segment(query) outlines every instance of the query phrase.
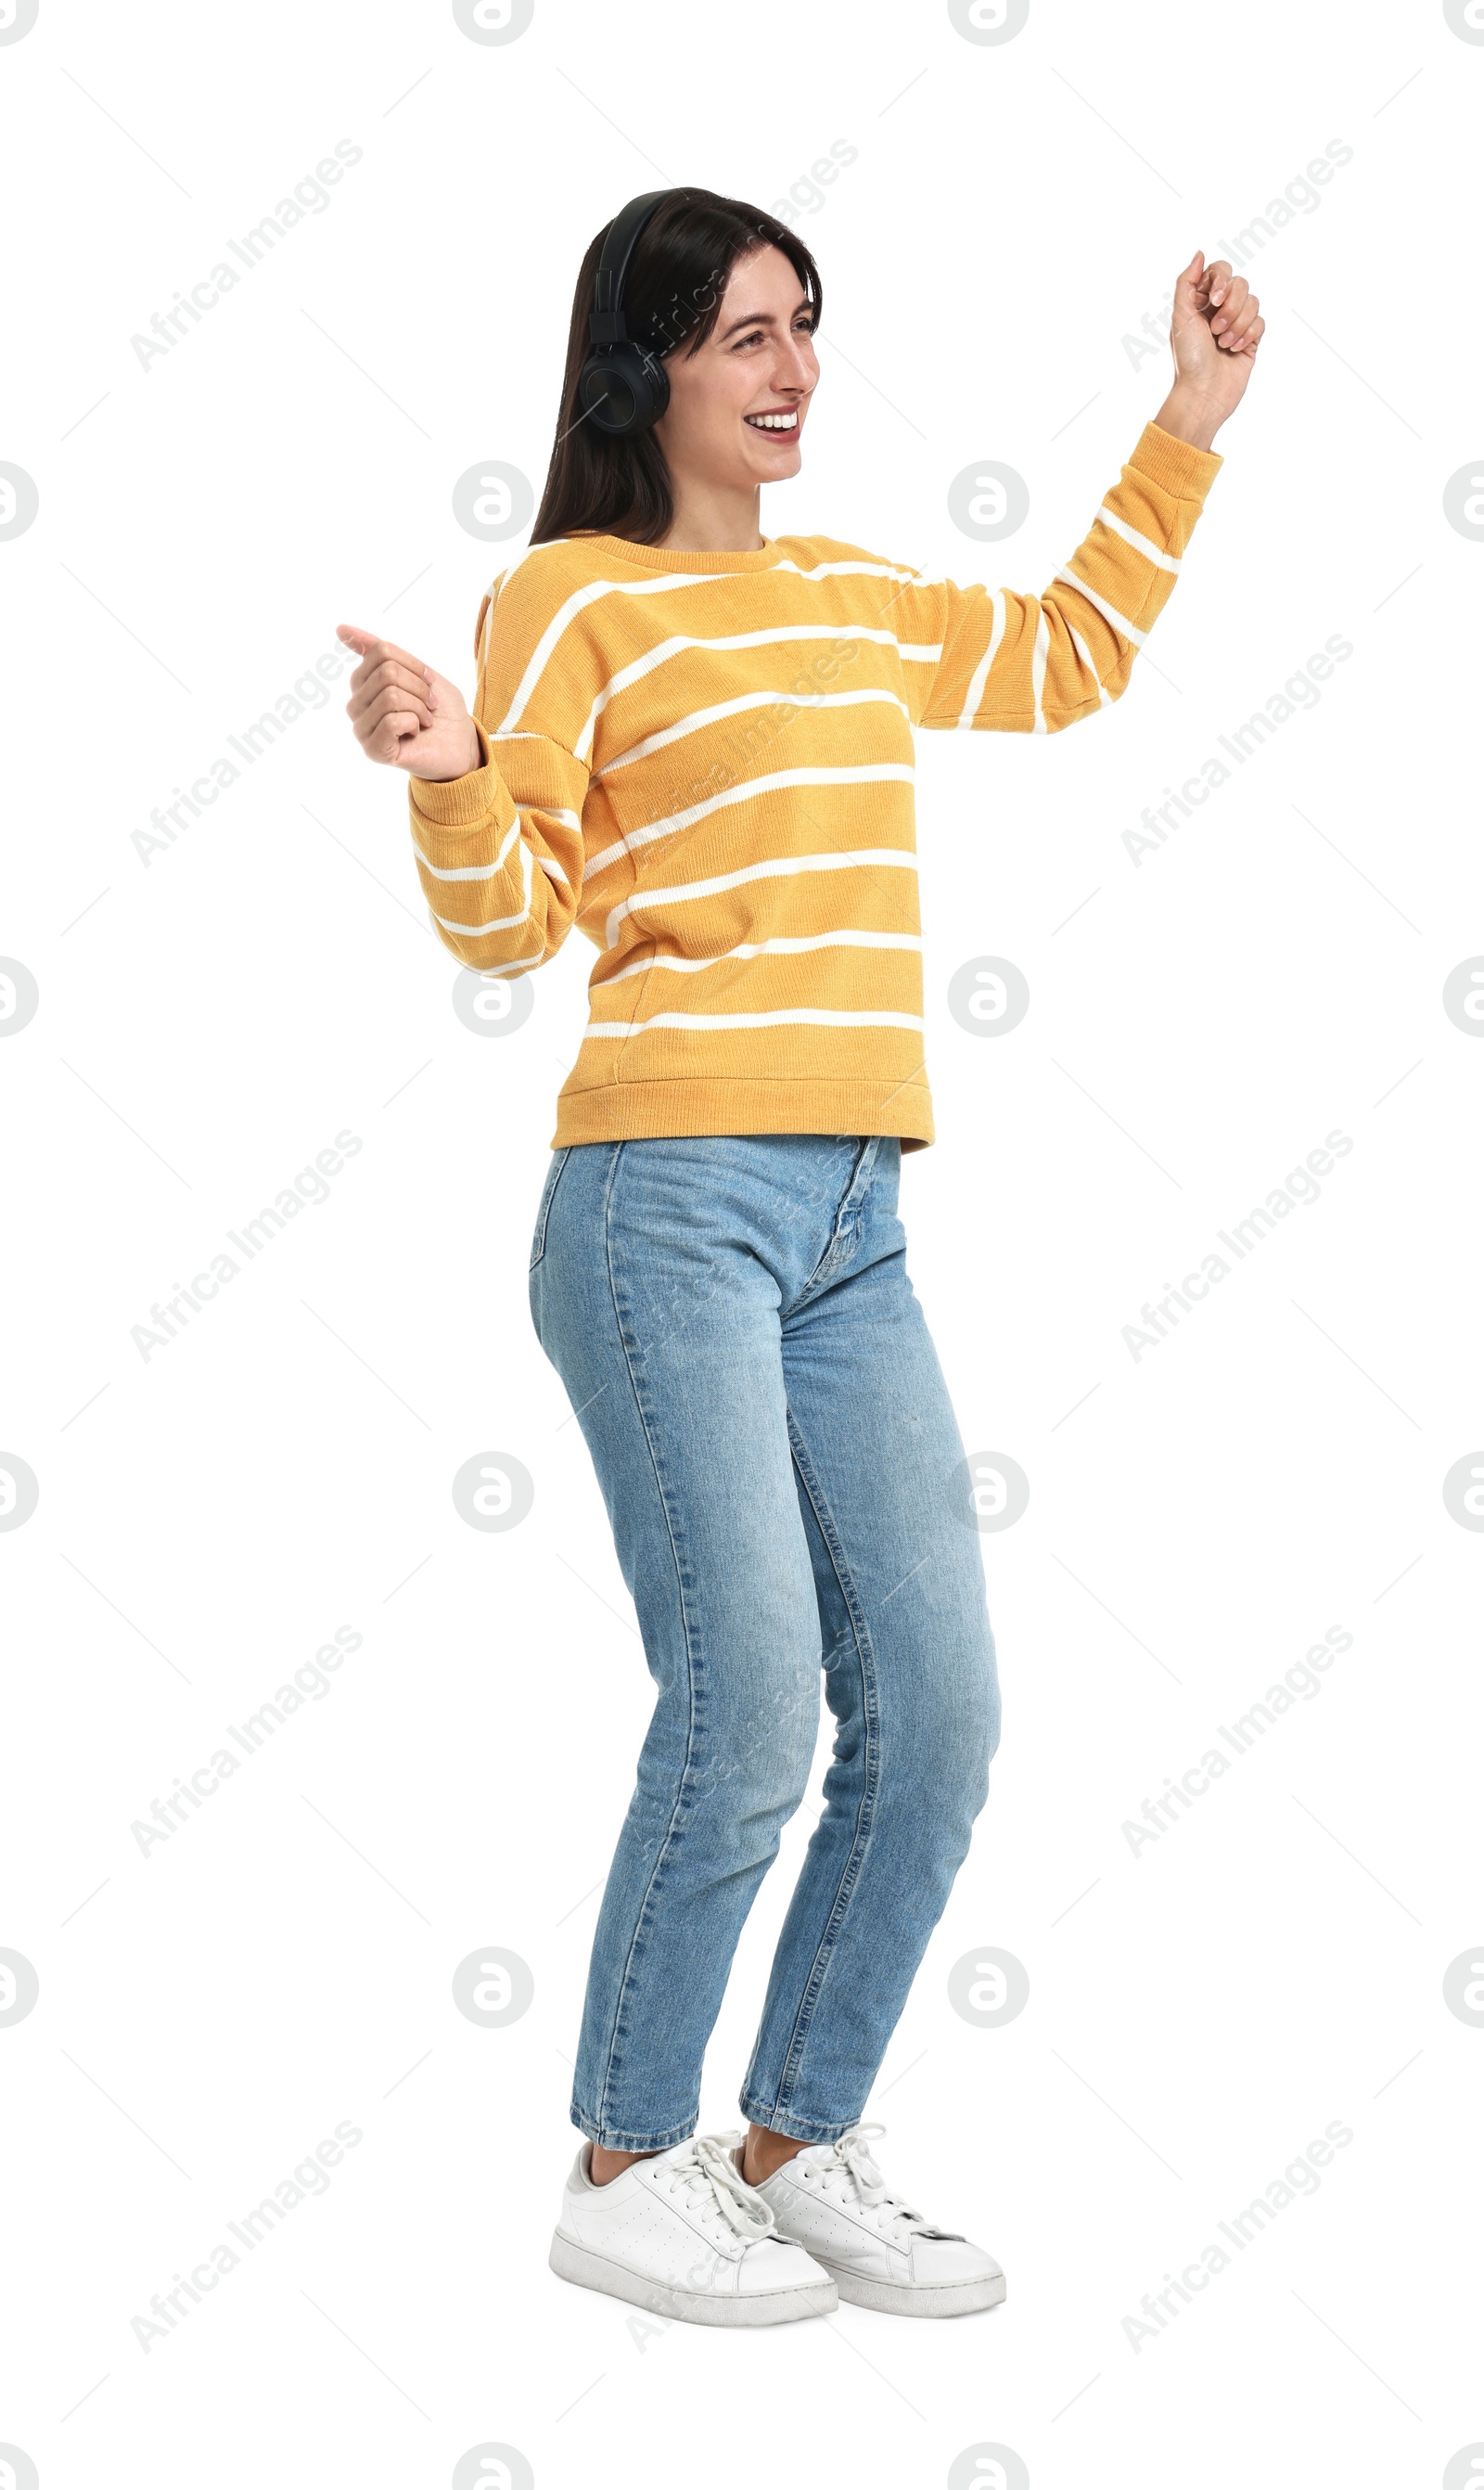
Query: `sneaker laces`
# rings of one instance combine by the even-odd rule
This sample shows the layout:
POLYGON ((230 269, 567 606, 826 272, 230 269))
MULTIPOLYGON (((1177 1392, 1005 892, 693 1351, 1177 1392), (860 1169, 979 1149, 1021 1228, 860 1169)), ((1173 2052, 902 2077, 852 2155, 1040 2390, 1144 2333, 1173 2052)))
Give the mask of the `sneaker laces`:
POLYGON ((872 2156, 870 2139, 885 2134, 885 2127, 880 2122, 857 2125, 838 2140, 814 2166, 825 2178, 839 2174, 862 2205, 880 2210, 901 2238, 915 2235, 934 2239, 957 2238, 930 2224, 921 2213, 889 2191, 883 2176, 872 2156))
POLYGON ((676 2184, 692 2198, 710 2197, 711 2208, 719 2209, 734 2232, 748 2243, 772 2236, 777 2228, 771 2205, 743 2179, 730 2152, 741 2140, 739 2133, 725 2135, 699 2134, 689 2139, 684 2150, 670 2162, 669 2169, 676 2184))

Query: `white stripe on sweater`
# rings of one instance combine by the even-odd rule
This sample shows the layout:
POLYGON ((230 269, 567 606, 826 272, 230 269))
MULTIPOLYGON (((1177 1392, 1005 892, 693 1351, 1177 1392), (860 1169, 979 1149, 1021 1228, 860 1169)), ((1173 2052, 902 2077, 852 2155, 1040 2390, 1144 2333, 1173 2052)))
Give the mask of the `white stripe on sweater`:
POLYGON ((875 702, 895 706, 910 725, 910 711, 898 694, 884 688, 866 689, 795 695, 778 688, 744 693, 727 701, 687 714, 676 723, 645 738, 592 771, 593 780, 610 776, 615 770, 644 758, 703 727, 753 709, 774 707, 810 710, 875 702))
POLYGON ((528 544, 514 555, 506 568, 492 581, 489 593, 489 601, 478 660, 481 666, 486 662, 492 637, 495 609, 503 589, 514 572, 535 548, 528 544))
POLYGON ((473 970, 472 972, 489 981, 502 981, 512 977, 518 972, 541 964, 547 956, 545 950, 509 962, 503 962, 495 967, 473 970))
POLYGON ((531 878, 531 850, 522 842, 520 849, 525 905, 517 913, 495 918, 483 924, 475 925, 437 916, 436 923, 464 938, 475 939, 524 923, 530 914, 531 878))
POLYGON ((1099 510, 1098 517, 1126 542, 1158 567, 1173 574, 1179 574, 1182 567, 1181 560, 1165 552, 1124 520, 1104 504, 1099 510))
POLYGON ((569 595, 547 625, 529 658, 508 709, 496 732, 501 736, 514 726, 567 627, 587 606, 613 592, 642 595, 714 580, 715 574, 673 573, 633 582, 599 579, 586 584, 569 595))
POLYGON ((1057 579, 1072 587, 1087 599, 1118 634, 1137 648, 1145 645, 1147 634, 1134 626, 1109 602, 1069 568, 1061 568, 1056 575, 1057 579))
POLYGON ((589 882, 619 857, 663 837, 682 831, 722 809, 783 789, 804 786, 849 786, 875 783, 914 784, 915 770, 910 763, 888 762, 863 765, 793 768, 771 772, 741 782, 678 812, 632 830, 588 859, 585 871, 589 882))
POLYGON ((606 925, 606 948, 613 949, 619 924, 637 908, 645 910, 661 904, 691 901, 732 889, 756 880, 808 872, 868 869, 880 865, 917 871, 917 857, 911 850, 868 849, 779 857, 737 868, 728 873, 671 886, 633 893, 609 911, 606 925))
POLYGON ((633 960, 608 977, 590 980, 589 992, 660 970, 683 972, 702 972, 728 960, 747 960, 773 955, 790 955, 837 947, 864 947, 922 952, 921 936, 858 929, 835 929, 815 935, 769 938, 757 942, 740 942, 723 954, 694 959, 650 953, 633 960))
MULTIPOLYGON (((519 814, 502 837, 500 848, 491 864, 447 868, 435 866, 414 839, 414 854, 427 873, 442 882, 480 882, 492 880, 500 872, 511 848, 520 834, 521 823, 519 814)), ((537 851, 534 857, 550 878, 565 888, 570 886, 565 871, 555 858, 537 851)), ((566 810, 528 807, 527 811, 539 810, 581 836, 581 823, 576 814, 566 810)))
POLYGON ((926 1024, 921 1016, 898 1012, 877 1012, 804 1008, 752 1013, 689 1014, 680 1012, 662 1012, 633 1023, 589 1023, 583 1038, 627 1038, 642 1028, 671 1028, 698 1029, 727 1029, 789 1025, 839 1027, 891 1027, 922 1031, 926 1024))
POLYGON ((1033 733, 1045 734, 1047 730, 1042 709, 1042 697, 1049 648, 1049 631, 1044 606, 1039 608, 1032 658, 1033 733))
POLYGON ((422 868, 436 880, 452 883, 489 881, 502 870, 505 860, 520 835, 520 818, 519 813, 501 836, 501 842, 493 863, 448 868, 436 866, 414 838, 414 854, 422 868))
POLYGON ((787 624, 771 626, 738 634, 697 636, 675 634, 637 657, 608 680, 595 697, 586 719, 572 747, 575 757, 582 761, 588 756, 599 717, 614 698, 677 654, 699 651, 719 653, 793 642, 824 640, 838 645, 861 642, 896 648, 902 662, 938 662, 942 648, 903 643, 888 628, 863 625, 845 626, 833 622, 826 624, 787 624))
POLYGON ((972 729, 983 699, 988 675, 1005 634, 1007 610, 1004 591, 990 591, 992 614, 991 636, 985 653, 971 677, 957 724, 960 729, 972 729))
MULTIPOLYGON (((499 731, 502 733, 515 724, 551 656, 570 623, 591 603, 610 594, 647 595, 699 585, 714 585, 720 576, 747 577, 754 574, 687 573, 682 570, 633 580, 604 579, 588 582, 568 596, 543 631, 499 731)), ((807 569, 786 559, 765 567, 765 575, 790 574, 803 581, 815 582, 842 575, 870 576, 908 582, 915 574, 888 564, 851 560, 820 563, 807 569)), ((528 546, 518 562, 541 548, 528 546)), ((847 629, 843 636, 858 636, 847 629)))

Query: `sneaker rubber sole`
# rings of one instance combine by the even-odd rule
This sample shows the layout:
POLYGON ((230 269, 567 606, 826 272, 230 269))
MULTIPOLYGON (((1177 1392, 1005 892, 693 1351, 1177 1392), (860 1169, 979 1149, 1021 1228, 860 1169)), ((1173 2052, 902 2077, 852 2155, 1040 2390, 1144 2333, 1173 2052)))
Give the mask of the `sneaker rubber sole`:
POLYGON ((860 2275, 823 2258, 812 2249, 816 2261, 826 2265, 835 2281, 841 2301, 889 2313, 913 2317, 945 2318, 985 2310, 1001 2304, 1006 2297, 1007 2285, 1003 2273, 958 2283, 936 2285, 898 2285, 860 2275))
POLYGON ((654 2313, 684 2322, 731 2327, 763 2326, 830 2313, 838 2305, 835 2280, 753 2293, 727 2295, 690 2291, 659 2283, 569 2239, 558 2228, 554 2235, 549 2260, 552 2270, 569 2282, 633 2302, 654 2313))

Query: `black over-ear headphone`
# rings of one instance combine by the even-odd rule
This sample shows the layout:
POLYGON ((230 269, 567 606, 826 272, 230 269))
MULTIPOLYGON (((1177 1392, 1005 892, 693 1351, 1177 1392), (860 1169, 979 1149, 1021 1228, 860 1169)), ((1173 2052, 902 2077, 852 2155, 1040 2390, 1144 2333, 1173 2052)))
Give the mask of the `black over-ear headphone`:
POLYGON ((579 376, 577 393, 582 412, 602 434, 628 439, 651 426, 664 413, 670 396, 670 381, 657 355, 628 337, 621 305, 623 284, 638 238, 657 207, 675 193, 667 189, 636 196, 617 214, 607 232, 595 275, 593 308, 589 316, 589 351, 579 376))

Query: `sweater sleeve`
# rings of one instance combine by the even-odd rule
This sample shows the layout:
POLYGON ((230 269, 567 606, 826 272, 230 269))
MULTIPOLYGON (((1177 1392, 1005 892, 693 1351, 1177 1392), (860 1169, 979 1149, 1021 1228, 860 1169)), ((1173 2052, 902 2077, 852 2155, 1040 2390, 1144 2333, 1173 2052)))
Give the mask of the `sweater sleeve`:
POLYGON ((889 609, 902 646, 909 688, 917 687, 912 723, 928 727, 1051 733, 1111 705, 1127 686, 1133 661, 1179 576, 1183 555, 1222 458, 1191 447, 1149 422, 1081 544, 1040 597, 913 573, 889 609))
POLYGON ((480 606, 475 631, 477 683, 472 711, 480 754, 479 767, 455 781, 410 780, 411 825, 415 866, 438 939, 464 966, 504 978, 528 971, 553 956, 569 932, 580 905, 584 855, 582 814, 590 769, 577 754, 593 707, 582 638, 564 627, 572 617, 559 600, 554 616, 551 579, 527 580, 523 564, 497 579, 480 606))

